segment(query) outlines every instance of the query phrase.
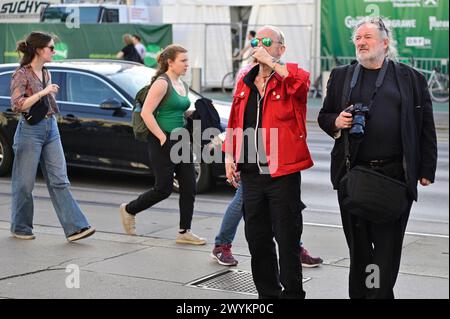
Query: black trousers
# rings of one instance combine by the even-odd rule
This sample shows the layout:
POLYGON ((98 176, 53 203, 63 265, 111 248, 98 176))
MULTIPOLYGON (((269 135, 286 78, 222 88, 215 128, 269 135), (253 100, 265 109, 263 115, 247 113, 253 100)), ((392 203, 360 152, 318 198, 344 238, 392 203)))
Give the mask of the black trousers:
POLYGON ((154 187, 142 194, 136 199, 127 204, 126 208, 127 212, 134 215, 144 210, 149 208, 170 196, 173 190, 174 172, 179 182, 179 187, 180 229, 191 229, 191 225, 193 214, 194 204, 196 192, 195 173, 194 166, 192 159, 192 152, 190 155, 190 162, 186 163, 180 163, 174 164, 170 157, 170 151, 172 146, 179 141, 167 139, 166 143, 161 147, 158 139, 153 134, 149 134, 148 143, 148 148, 152 169, 155 179, 154 187))
MULTIPOLYGON (((377 224, 370 222, 352 214, 341 207, 341 215, 343 227, 350 255, 349 292, 350 299, 394 299, 394 294, 393 290, 399 271, 401 256, 404 235, 412 203, 412 199, 407 209, 396 222, 389 223, 377 224), (375 265, 379 271, 379 275, 374 270, 375 265)), ((404 175, 401 163, 393 163, 380 167, 373 168, 381 173, 404 182, 404 175)), ((341 199, 338 194, 339 203, 341 206, 341 199)))
POLYGON ((241 173, 241 179, 243 188, 245 233, 251 256, 251 264, 253 279, 260 298, 305 298, 305 293, 302 286, 302 271, 299 253, 299 243, 302 231, 302 221, 300 193, 299 173, 273 178, 269 175, 249 174, 241 173), (279 257, 279 268, 275 244, 274 237, 278 245, 279 257))

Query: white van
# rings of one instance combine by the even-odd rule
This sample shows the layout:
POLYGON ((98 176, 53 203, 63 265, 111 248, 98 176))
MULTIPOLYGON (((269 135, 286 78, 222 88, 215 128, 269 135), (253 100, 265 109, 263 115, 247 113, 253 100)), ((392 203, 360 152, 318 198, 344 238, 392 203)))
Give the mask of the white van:
POLYGON ((157 24, 162 23, 162 8, 159 6, 132 6, 112 4, 53 4, 46 7, 42 12, 40 21, 46 23, 57 23, 66 22, 67 18, 71 19, 79 14, 79 21, 81 24, 90 23, 134 23, 157 24))

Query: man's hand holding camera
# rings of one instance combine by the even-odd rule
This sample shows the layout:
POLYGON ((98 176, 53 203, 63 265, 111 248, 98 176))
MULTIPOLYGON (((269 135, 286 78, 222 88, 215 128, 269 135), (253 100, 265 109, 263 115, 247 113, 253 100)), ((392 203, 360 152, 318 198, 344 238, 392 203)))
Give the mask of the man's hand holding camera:
POLYGON ((335 124, 336 130, 346 129, 351 128, 352 122, 352 118, 353 118, 351 113, 347 112, 347 108, 346 110, 343 110, 338 116, 335 121, 335 124))

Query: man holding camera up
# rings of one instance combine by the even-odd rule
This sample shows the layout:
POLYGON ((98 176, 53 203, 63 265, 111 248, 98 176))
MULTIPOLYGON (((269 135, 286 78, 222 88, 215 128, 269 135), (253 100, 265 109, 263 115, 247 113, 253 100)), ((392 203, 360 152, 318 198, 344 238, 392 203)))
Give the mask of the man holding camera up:
MULTIPOLYGON (((428 92, 426 79, 419 73, 410 67, 396 62, 396 51, 393 45, 390 30, 386 27, 381 18, 365 18, 354 28, 353 37, 356 53, 356 63, 333 69, 327 85, 327 94, 318 118, 319 126, 336 141, 331 156, 331 179, 334 189, 337 189, 343 226, 350 254, 349 294, 351 298, 394 298, 393 290, 399 270, 403 239, 413 199, 417 201, 417 182, 426 187, 434 181, 437 158, 437 147, 431 100, 428 92), (405 208, 397 212, 396 217, 387 221, 374 220, 364 212, 356 209, 354 203, 345 202, 355 194, 349 194, 348 175, 357 167, 376 172, 399 182, 405 189, 405 208)), ((383 206, 391 205, 385 196, 373 209, 379 217, 386 213, 383 206)), ((358 176, 358 185, 353 192, 358 192, 368 183, 364 176, 358 176)), ((373 187, 369 189, 374 194, 384 194, 383 189, 373 187)))

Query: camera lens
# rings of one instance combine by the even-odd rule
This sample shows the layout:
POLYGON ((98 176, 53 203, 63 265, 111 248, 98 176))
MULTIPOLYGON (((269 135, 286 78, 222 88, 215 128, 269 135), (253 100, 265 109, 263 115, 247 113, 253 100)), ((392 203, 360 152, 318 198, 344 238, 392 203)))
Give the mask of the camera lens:
POLYGON ((349 134, 353 135, 354 136, 361 136, 364 134, 365 122, 365 117, 364 113, 360 114, 355 114, 353 118, 352 125, 351 130, 350 128, 349 134))

